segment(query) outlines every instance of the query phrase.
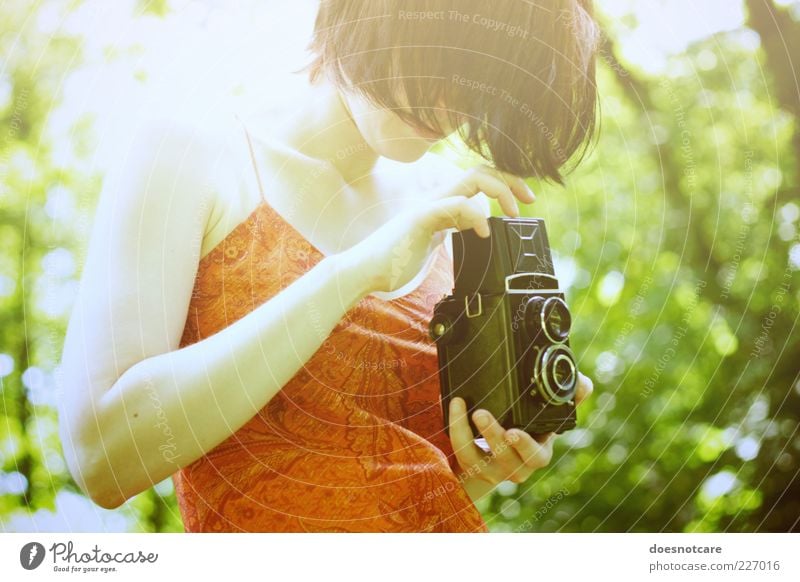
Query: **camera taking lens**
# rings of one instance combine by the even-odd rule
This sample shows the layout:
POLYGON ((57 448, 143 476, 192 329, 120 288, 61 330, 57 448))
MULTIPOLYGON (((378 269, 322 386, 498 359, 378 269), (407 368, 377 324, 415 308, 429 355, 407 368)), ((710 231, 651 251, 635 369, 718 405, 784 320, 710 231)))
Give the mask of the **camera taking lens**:
POLYGON ((563 345, 552 345, 542 350, 536 350, 533 369, 533 373, 531 377, 531 391, 534 397, 537 393, 549 403, 555 405, 562 405, 573 400, 577 384, 577 372, 574 357, 570 349, 563 345))

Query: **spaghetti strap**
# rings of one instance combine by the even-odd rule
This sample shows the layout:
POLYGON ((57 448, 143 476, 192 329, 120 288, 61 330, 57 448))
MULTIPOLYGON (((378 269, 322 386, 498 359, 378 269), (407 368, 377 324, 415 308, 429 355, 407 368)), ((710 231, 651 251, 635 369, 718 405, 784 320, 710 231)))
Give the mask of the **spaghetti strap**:
POLYGON ((266 201, 263 185, 261 179, 260 173, 258 169, 251 137, 243 121, 238 114, 235 114, 236 119, 240 122, 244 131, 247 141, 251 159, 262 201, 266 201))

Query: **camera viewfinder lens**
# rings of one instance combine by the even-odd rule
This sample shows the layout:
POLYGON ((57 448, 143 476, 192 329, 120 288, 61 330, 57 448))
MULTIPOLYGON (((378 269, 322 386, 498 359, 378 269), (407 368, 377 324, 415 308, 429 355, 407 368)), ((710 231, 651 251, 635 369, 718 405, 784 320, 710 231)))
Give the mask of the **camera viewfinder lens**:
POLYGON ((557 343, 563 342, 568 338, 571 327, 571 316, 566 304, 563 300, 557 297, 551 297, 546 300, 543 307, 543 314, 544 328, 547 335, 551 340, 557 343))

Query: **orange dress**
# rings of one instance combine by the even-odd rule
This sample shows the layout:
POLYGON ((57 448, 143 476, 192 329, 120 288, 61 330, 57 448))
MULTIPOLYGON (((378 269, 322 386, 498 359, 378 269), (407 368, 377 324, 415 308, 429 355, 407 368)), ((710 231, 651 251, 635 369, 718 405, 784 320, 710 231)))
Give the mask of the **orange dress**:
MULTIPOLYGON (((290 381, 252 419, 214 449, 173 476, 180 511, 187 532, 487 532, 487 525, 456 477, 458 465, 443 425, 435 345, 426 332, 435 303, 453 288, 452 266, 443 243, 439 245, 430 271, 416 290, 390 301, 367 295, 346 314, 322 345, 290 381)), ((228 326, 280 292, 325 257, 267 203, 261 190, 262 200, 251 215, 200 261, 181 346, 192 344, 228 326)))

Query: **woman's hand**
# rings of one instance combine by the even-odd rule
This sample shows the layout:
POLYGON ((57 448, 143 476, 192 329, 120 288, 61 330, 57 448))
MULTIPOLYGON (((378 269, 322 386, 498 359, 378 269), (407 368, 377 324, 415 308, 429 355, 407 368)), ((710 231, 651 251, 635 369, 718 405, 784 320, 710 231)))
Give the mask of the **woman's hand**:
MULTIPOLYGON (((475 501, 490 491, 502 481, 509 480, 515 483, 522 483, 536 470, 548 465, 552 457, 555 433, 548 433, 535 438, 521 430, 516 429, 504 430, 488 410, 478 409, 473 414, 473 420, 490 447, 490 453, 485 452, 473 442, 475 437, 468 422, 465 401, 461 398, 454 398, 450 404, 450 437, 455 454, 462 471, 461 479, 466 490, 475 501)), ((593 382, 580 372, 575 398, 577 406, 593 392, 593 382)))
POLYGON ((519 216, 517 201, 532 203, 536 197, 521 178, 494 170, 484 165, 463 174, 454 184, 437 192, 429 199, 397 215, 363 240, 341 254, 346 256, 348 261, 358 266, 359 276, 365 277, 365 287, 371 292, 377 291, 390 292, 402 287, 412 279, 422 268, 435 242, 434 233, 451 228, 462 230, 473 228, 479 236, 486 237, 490 234, 487 217, 480 201, 473 197, 480 192, 498 200, 503 211, 511 216, 519 216))

